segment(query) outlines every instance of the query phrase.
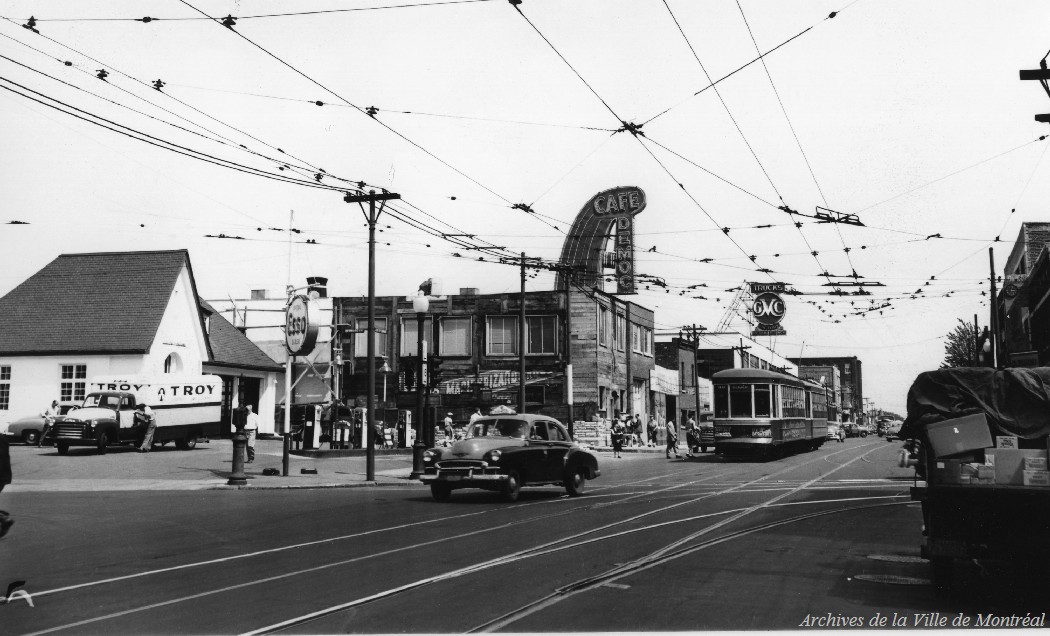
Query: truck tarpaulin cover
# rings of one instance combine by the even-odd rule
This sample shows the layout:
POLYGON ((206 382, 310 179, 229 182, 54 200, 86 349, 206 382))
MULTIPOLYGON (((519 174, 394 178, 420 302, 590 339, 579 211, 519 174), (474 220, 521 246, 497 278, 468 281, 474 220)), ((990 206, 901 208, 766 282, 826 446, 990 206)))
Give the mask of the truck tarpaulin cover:
POLYGON ((952 368, 920 373, 910 388, 907 399, 907 417, 899 432, 902 438, 916 438, 927 424, 980 412, 985 412, 992 427, 992 434, 1013 435, 1030 439, 1047 435, 1050 430, 1050 367, 1006 369, 999 371, 989 368, 952 368))

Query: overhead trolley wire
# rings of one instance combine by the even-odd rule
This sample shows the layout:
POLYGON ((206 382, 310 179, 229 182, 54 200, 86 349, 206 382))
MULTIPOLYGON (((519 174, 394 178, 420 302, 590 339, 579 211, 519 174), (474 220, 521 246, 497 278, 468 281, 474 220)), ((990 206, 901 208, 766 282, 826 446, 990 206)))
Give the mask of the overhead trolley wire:
MULTIPOLYGON (((266 142, 187 103, 170 94, 163 91, 153 91, 153 86, 128 74, 113 66, 95 58, 75 48, 44 34, 38 34, 43 38, 64 49, 72 52, 147 88, 152 92, 158 92, 179 104, 223 126, 297 161, 309 167, 313 172, 324 170, 286 152, 281 148, 266 142)), ((153 102, 129 92, 125 89, 116 87, 120 90, 208 132, 218 137, 236 144, 237 142, 207 128, 153 102)), ((28 44, 13 38, 5 36, 48 57, 52 57, 28 44)), ((277 161, 266 156, 243 147, 245 151, 271 160, 277 161)), ((17 23, 5 17, 1 17, 8 22, 17 25, 17 23)), ((353 181, 343 179, 349 183, 353 181)))
MULTIPOLYGON (((816 188, 826 208, 830 208, 827 199, 800 140, 773 79, 767 64, 763 57, 761 64, 789 128, 816 188)), ((748 32, 757 53, 762 53, 739 0, 736 1, 737 6, 748 32)), ((843 247, 846 258, 852 272, 857 272, 842 234, 841 227, 836 222, 835 228, 843 247)))
MULTIPOLYGON (((334 9, 246 15, 235 16, 235 20, 316 15, 394 9, 435 7, 439 6, 488 2, 493 0, 441 0, 432 2, 413 3, 334 9)), ((149 23, 159 21, 199 21, 211 19, 206 17, 195 17, 163 18, 151 16, 147 18, 36 18, 35 22, 69 22, 132 21, 149 23)))
MULTIPOLYGON (((737 121, 723 97, 711 78, 687 34, 666 0, 662 0, 664 5, 697 63, 713 88, 731 121, 775 193, 783 205, 783 209, 789 209, 783 197, 737 121)), ((819 269, 826 275, 829 282, 831 282, 831 277, 827 275, 827 269, 820 263, 819 252, 812 247, 802 230, 800 224, 796 222, 795 226, 813 257, 819 269)))
POLYGON ((78 108, 0 76, 0 81, 6 82, 41 98, 37 98, 6 86, 0 86, 3 89, 63 113, 142 142, 186 156, 231 169, 280 181, 289 182, 319 189, 342 190, 333 186, 288 177, 241 164, 186 147, 137 130, 78 108), (50 100, 53 104, 43 100, 50 100))

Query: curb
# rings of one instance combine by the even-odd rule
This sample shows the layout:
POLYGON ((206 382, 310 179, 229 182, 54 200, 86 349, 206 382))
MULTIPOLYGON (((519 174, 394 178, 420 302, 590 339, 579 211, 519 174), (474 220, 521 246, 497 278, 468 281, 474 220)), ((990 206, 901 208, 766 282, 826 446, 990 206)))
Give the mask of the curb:
POLYGON ((324 484, 290 484, 286 485, 276 484, 255 485, 251 484, 243 485, 218 485, 201 489, 203 490, 279 490, 302 489, 333 489, 375 487, 402 487, 423 486, 422 481, 417 484, 409 482, 404 483, 390 482, 364 481, 355 483, 336 484, 332 483, 324 484))

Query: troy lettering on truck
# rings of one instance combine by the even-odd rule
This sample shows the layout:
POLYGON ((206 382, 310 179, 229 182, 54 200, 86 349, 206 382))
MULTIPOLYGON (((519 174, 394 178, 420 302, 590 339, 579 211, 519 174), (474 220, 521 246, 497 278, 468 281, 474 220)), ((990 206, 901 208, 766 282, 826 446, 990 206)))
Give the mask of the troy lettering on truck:
MULTIPOLYGON (((172 396, 179 396, 180 394, 184 396, 199 395, 210 395, 214 393, 215 386, 211 385, 170 385, 169 388, 172 396)), ((158 392, 162 400, 165 393, 165 387, 160 387, 158 392)))
POLYGON ((145 385, 141 384, 125 383, 115 382, 117 383, 105 383, 97 382, 92 385, 97 386, 99 391, 128 392, 133 392, 140 391, 145 385))

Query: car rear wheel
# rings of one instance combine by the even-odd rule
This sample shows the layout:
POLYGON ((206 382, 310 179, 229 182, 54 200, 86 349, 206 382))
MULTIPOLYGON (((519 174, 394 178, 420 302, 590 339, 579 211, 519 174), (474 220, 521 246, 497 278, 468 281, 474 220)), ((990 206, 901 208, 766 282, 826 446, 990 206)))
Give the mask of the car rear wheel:
POLYGON ((24 430, 21 436, 22 441, 26 444, 31 445, 36 444, 40 437, 40 433, 34 430, 24 430))
POLYGON ((520 493, 521 483, 519 472, 512 470, 508 472, 507 479, 503 487, 502 495, 505 500, 509 502, 515 502, 518 498, 520 493))
POLYGON ((450 500, 452 489, 447 483, 433 482, 431 485, 431 493, 434 500, 441 503, 447 502, 450 500))
MULTIPOLYGON (((175 440, 176 447, 181 450, 192 450, 196 447, 198 440, 198 436, 192 432, 183 439, 175 440)), ((167 442, 161 442, 162 446, 167 442)))
POLYGON ((97 441, 97 451, 99 455, 105 454, 107 450, 108 440, 108 435, 106 431, 100 431, 97 441))
POLYGON ((583 492, 586 481, 586 470, 582 467, 577 467, 564 483, 565 491, 571 496, 580 496, 583 492))

